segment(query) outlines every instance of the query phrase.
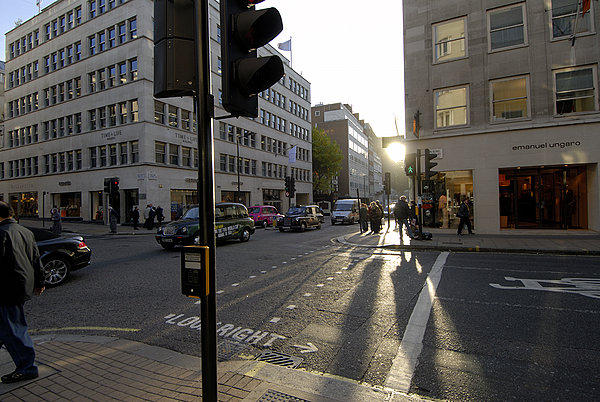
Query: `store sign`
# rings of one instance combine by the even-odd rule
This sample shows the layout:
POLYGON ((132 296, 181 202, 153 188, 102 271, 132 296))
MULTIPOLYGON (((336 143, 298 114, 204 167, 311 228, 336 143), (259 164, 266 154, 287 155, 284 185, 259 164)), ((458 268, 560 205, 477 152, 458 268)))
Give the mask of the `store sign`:
POLYGON ((69 186, 71 185, 71 181, 61 181, 57 183, 59 184, 57 185, 62 186, 69 186))
POLYGON ((112 130, 114 131, 105 132, 100 134, 102 139, 107 140, 113 140, 122 135, 122 130, 112 130))
POLYGON ((513 151, 531 150, 550 149, 558 149, 562 150, 566 148, 573 148, 582 146, 582 142, 578 140, 574 141, 562 141, 550 143, 548 142, 537 143, 531 144, 515 145, 511 146, 513 151))
POLYGON ((180 140, 181 140, 183 144, 194 144, 194 141, 196 137, 191 135, 178 133, 179 132, 175 132, 175 137, 180 140))

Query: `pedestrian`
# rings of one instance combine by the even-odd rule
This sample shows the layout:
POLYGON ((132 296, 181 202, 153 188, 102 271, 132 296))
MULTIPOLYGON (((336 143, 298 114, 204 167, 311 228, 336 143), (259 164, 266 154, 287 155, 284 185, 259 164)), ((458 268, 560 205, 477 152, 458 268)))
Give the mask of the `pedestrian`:
POLYGON ((117 222, 119 218, 119 214, 113 207, 109 207, 109 217, 110 233, 115 234, 117 233, 117 222))
POLYGON ((411 216, 410 208, 406 200, 406 196, 402 195, 399 200, 396 204, 394 208, 394 216, 397 221, 399 226, 399 230, 400 240, 403 241, 403 226, 406 226, 408 236, 413 239, 413 233, 410 224, 409 220, 411 216))
POLYGON ((51 216, 52 224, 52 230, 51 228, 52 233, 56 234, 57 235, 61 235, 62 231, 62 219, 60 209, 55 205, 54 205, 50 212, 51 216))
POLYGON ((45 283, 44 270, 40 260, 40 254, 33 233, 16 222, 12 209, 6 202, 0 200, 0 346, 4 345, 9 353, 16 367, 14 371, 1 377, 3 383, 14 383, 38 377, 38 368, 35 364, 35 352, 33 342, 28 332, 24 309, 24 303, 31 298, 33 294, 41 295, 45 289, 45 283))
POLYGON ((156 218, 159 226, 163 224, 162 223, 164 219, 163 208, 159 205, 156 209, 156 218))
MULTIPOLYGON (((151 224, 151 216, 153 212, 152 209, 152 204, 147 204, 147 206, 144 211, 144 220, 145 218, 144 226, 146 229, 151 230, 153 225, 153 222, 151 224)), ((152 220, 153 221, 153 217, 152 220)))
POLYGON ((365 203, 361 203, 359 211, 359 222, 361 229, 361 233, 365 233, 368 232, 368 208, 366 204, 365 203))
POLYGON ((377 205, 375 201, 372 201, 369 207, 368 214, 371 226, 371 234, 375 234, 379 233, 381 224, 381 220, 382 214, 380 209, 377 205))
POLYGON ((132 212, 132 218, 133 226, 134 230, 138 230, 139 221, 140 215, 139 210, 137 206, 134 206, 134 208, 132 212))
POLYGON ((380 218, 378 224, 379 229, 381 229, 383 225, 384 211, 384 209, 379 200, 376 200, 375 202, 380 211, 380 218))
POLYGON ((457 233, 458 235, 462 235, 462 230, 464 225, 466 225, 468 230, 468 234, 473 234, 472 229, 470 218, 470 210, 468 204, 469 198, 464 195, 461 199, 461 203, 458 211, 457 216, 460 220, 457 233))

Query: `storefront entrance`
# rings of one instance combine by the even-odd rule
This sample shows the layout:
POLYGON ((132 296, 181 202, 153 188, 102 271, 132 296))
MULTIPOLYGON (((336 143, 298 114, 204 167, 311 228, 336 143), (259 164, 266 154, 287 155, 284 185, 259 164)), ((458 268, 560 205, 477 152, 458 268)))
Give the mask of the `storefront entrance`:
POLYGON ((527 229, 531 228, 550 229, 587 229, 587 179, 585 166, 562 166, 558 167, 524 168, 518 169, 500 169, 499 174, 500 214, 501 228, 527 229))

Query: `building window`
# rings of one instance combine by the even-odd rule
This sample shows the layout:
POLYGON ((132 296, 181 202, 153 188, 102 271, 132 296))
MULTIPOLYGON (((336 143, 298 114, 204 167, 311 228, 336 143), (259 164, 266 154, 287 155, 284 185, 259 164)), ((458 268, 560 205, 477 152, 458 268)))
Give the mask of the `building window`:
POLYGON ((135 18, 130 20, 129 21, 129 37, 131 40, 137 38, 137 22, 135 18))
POLYGON ((130 143, 130 157, 131 162, 129 163, 137 163, 139 160, 139 142, 137 141, 133 141, 131 142, 130 143))
POLYGON ((129 61, 130 80, 133 81, 137 80, 138 76, 138 66, 137 59, 133 59, 129 61))
POLYGON ((94 109, 88 111, 89 117, 90 126, 90 130, 95 130, 96 128, 96 110, 94 109))
POLYGON ((117 124, 116 109, 116 105, 114 104, 108 106, 109 112, 109 126, 114 126, 117 124))
POLYGON ((179 163, 179 155, 178 146, 174 144, 169 144, 169 164, 174 165, 178 165, 179 163))
POLYGON ((162 163, 162 164, 166 163, 166 144, 161 142, 155 142, 155 162, 158 163, 162 163))
POLYGON ((109 47, 111 48, 115 47, 116 43, 116 29, 113 27, 112 27, 108 29, 108 39, 109 47))
POLYGON ((102 32, 98 33, 98 51, 101 52, 105 50, 106 50, 106 36, 105 32, 102 32))
POLYGON ((89 43, 89 53, 90 55, 94 55, 96 52, 96 39, 95 35, 93 36, 88 37, 89 43))
POLYGON ((89 149, 90 153, 90 167, 93 168, 97 167, 97 149, 94 147, 89 149))
POLYGON ((562 115, 562 114, 597 111, 597 85, 595 68, 591 67, 585 67, 583 68, 575 68, 564 70, 554 72, 555 82, 555 94, 556 114, 562 115))
POLYGON ((119 72, 119 78, 120 84, 123 84, 127 82, 127 76, 126 67, 126 63, 124 62, 118 64, 119 72))
POLYGON ((466 17, 461 18, 433 25, 434 51, 434 62, 441 62, 466 56, 466 17))
POLYGON ((128 154, 127 143, 125 142, 119 144, 120 162, 121 165, 124 165, 128 163, 128 154))
POLYGON ((516 119, 529 117, 528 97, 528 80, 525 76, 495 81, 491 81, 492 107, 492 121, 503 121, 511 119, 516 119))
POLYGON ((169 126, 177 128, 178 124, 177 117, 177 107, 176 107, 172 105, 168 105, 169 122, 169 126))
POLYGON ((126 102, 122 102, 118 104, 119 112, 119 124, 126 124, 127 122, 127 106, 126 102))
POLYGON ((124 23, 122 23, 118 25, 119 39, 119 44, 121 44, 125 43, 126 39, 126 24, 124 23))
POLYGON ((110 165, 115 166, 113 165, 117 165, 117 144, 110 144, 109 147, 109 155, 110 165))
POLYGON ((182 162, 183 166, 187 167, 191 167, 192 160, 191 157, 191 149, 187 147, 182 147, 182 162))
POLYGON ((436 128, 443 128, 455 126, 466 125, 467 123, 467 87, 461 87, 457 88, 445 89, 435 91, 436 124, 436 128))
POLYGON ((184 110, 183 109, 181 113, 182 125, 182 129, 186 130, 190 130, 190 111, 184 110))
POLYGON ((107 147, 105 146, 100 146, 99 149, 99 163, 100 167, 108 166, 107 165, 107 147))
POLYGON ((577 17, 578 6, 579 0, 552 0, 552 32, 553 38, 559 38, 570 37, 573 33, 574 25, 577 20, 576 33, 591 32, 591 16, 594 12, 587 12, 582 18, 581 13, 577 17))
POLYGON ((90 19, 92 19, 96 17, 96 2, 95 0, 91 0, 89 3, 89 15, 90 19))
POLYGON ((130 100, 130 105, 131 118, 131 122, 138 122, 138 101, 136 100, 130 100))
POLYGON ((154 112, 155 123, 161 124, 165 124, 165 113, 164 111, 165 103, 159 101, 155 101, 155 114, 154 112))
POLYGON ((113 65, 112 65, 108 67, 108 83, 110 87, 114 87, 116 84, 116 67, 113 65))
POLYGON ((77 61, 81 60, 81 42, 76 42, 74 46, 75 46, 75 60, 77 61))

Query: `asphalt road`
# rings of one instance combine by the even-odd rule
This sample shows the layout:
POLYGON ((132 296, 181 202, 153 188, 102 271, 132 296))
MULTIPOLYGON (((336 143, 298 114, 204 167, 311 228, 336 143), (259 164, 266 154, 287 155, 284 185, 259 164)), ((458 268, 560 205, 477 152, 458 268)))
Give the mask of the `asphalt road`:
MULTIPOLYGON (((390 379, 390 371, 408 370, 412 377, 409 390, 428 397, 453 400, 558 399, 599 399, 598 362, 600 358, 600 340, 597 332, 600 310, 600 259, 594 258, 518 255, 414 253, 355 248, 330 241, 343 234, 358 230, 358 225, 323 225, 322 229, 298 233, 259 229, 248 243, 231 242, 217 247, 218 329, 220 359, 256 358, 265 352, 276 352, 281 363, 383 386, 397 385, 390 379), (418 333, 419 319, 425 331, 418 363, 397 358, 406 333, 418 333), (433 266, 441 275, 436 293, 431 273, 433 266), (566 281, 562 278, 589 278, 596 281, 566 281), (551 286, 553 291, 532 288, 551 286), (539 282, 539 280, 560 280, 564 282, 539 282)), ((92 265, 73 273, 69 282, 49 290, 26 305, 30 327, 36 333, 53 332, 116 336, 159 346, 189 354, 200 355, 200 310, 195 301, 180 294, 180 252, 163 250, 151 236, 97 236, 85 239, 94 252, 92 265)))

